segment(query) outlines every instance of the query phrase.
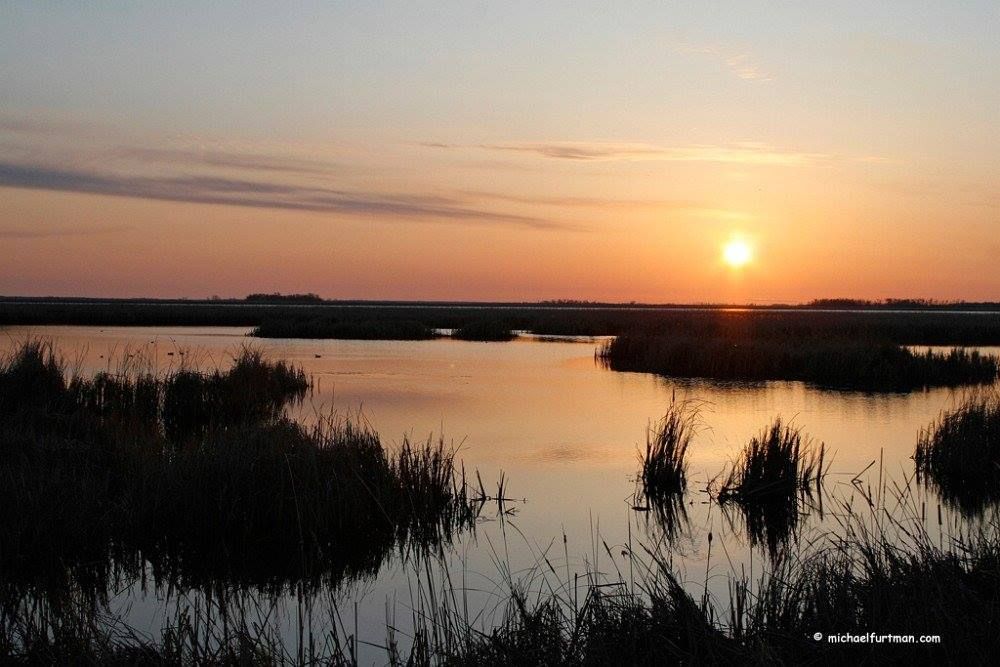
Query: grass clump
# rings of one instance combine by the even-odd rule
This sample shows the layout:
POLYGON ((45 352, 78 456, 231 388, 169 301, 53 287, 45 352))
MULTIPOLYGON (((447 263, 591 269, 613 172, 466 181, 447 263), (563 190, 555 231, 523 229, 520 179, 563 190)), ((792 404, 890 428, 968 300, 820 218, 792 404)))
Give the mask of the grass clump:
MULTIPOLYGON (((442 442, 411 443, 389 450, 370 426, 357 419, 329 417, 310 429, 288 418, 283 411, 288 401, 300 399, 309 384, 301 370, 244 347, 228 370, 205 373, 185 369, 162 375, 101 373, 92 378, 70 377, 50 346, 27 342, 0 366, 0 566, 11 580, 34 581, 113 560, 119 569, 150 563, 159 577, 195 585, 220 580, 281 587, 300 580, 334 583, 348 575, 374 572, 393 549, 431 548, 448 541, 454 531, 473 526, 479 505, 454 466, 454 452, 442 442)), ((99 567, 88 577, 98 580, 107 575, 99 567)))
POLYGON ((646 446, 642 459, 641 480, 646 495, 660 495, 683 494, 686 489, 687 452, 694 436, 697 420, 697 412, 689 404, 673 401, 663 418, 648 430, 646 446))
POLYGON ((995 392, 980 392, 969 395, 956 409, 942 413, 938 420, 920 433, 914 456, 917 473, 925 481, 931 484, 940 494, 944 500, 969 515, 978 515, 988 506, 1000 500, 1000 396, 995 392))
POLYGON ((741 381, 795 380, 829 388, 869 391, 909 391, 930 387, 993 383, 1000 372, 1000 365, 995 357, 957 348, 947 352, 928 351, 920 352, 888 342, 842 338, 777 336, 764 338, 723 335, 696 337, 684 332, 656 335, 624 335, 611 340, 599 352, 600 357, 612 370, 646 372, 677 377, 741 381))
POLYGON ((653 511, 668 537, 674 537, 686 520, 683 498, 687 488, 687 453, 698 426, 699 418, 697 406, 689 402, 672 401, 665 415, 648 429, 645 449, 641 456, 641 466, 638 479, 646 506, 641 508, 653 511))
POLYGON ((487 342, 506 342, 518 337, 507 324, 497 319, 482 319, 468 322, 454 330, 452 336, 458 340, 487 342))
MULTIPOLYGON (((272 420, 280 416, 288 402, 302 399, 309 388, 309 382, 303 370, 280 360, 274 361, 266 359, 261 351, 245 346, 237 353, 230 368, 225 372, 202 373, 184 368, 166 377, 162 384, 163 401, 162 410, 162 421, 169 439, 177 441, 186 437, 202 435, 214 428, 272 420)), ((151 377, 139 378, 140 383, 151 384, 151 377)))
POLYGON ((65 365, 55 354, 50 344, 40 340, 28 340, 0 362, 0 417, 9 418, 26 413, 53 407, 63 399, 66 391, 65 365))
POLYGON ((813 490, 820 494, 824 468, 825 446, 821 443, 816 447, 795 428, 777 418, 758 435, 752 438, 723 478, 715 493, 716 498, 724 510, 727 506, 737 508, 742 515, 752 544, 766 544, 772 557, 776 557, 794 532, 800 515, 799 500, 811 498, 813 490))
POLYGON ((800 491, 807 492, 821 484, 825 447, 821 442, 817 450, 802 434, 801 430, 784 423, 779 416, 760 435, 752 438, 723 481, 718 495, 721 500, 738 500, 746 502, 772 497, 790 497, 800 491))

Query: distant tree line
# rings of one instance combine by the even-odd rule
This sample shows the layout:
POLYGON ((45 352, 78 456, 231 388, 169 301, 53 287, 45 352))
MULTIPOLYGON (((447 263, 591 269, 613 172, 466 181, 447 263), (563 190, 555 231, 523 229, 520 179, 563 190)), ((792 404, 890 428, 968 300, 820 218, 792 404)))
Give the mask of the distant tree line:
POLYGON ((877 308, 900 309, 917 309, 952 308, 961 307, 976 308, 997 307, 997 302, 978 302, 956 301, 916 298, 890 298, 878 300, 843 298, 827 298, 811 300, 806 307, 817 308, 838 309, 851 308, 868 309, 877 308))
POLYGON ((325 299, 314 293, 309 293, 283 294, 276 292, 274 293, 254 293, 245 297, 245 301, 258 303, 263 302, 298 303, 307 303, 312 304, 319 303, 323 303, 325 299))

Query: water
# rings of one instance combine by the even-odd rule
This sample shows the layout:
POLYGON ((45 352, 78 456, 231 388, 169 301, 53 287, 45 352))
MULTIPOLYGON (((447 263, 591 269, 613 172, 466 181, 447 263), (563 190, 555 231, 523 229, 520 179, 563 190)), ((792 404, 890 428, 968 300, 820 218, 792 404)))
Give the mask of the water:
MULTIPOLYGON (((467 470, 478 469, 487 486, 504 474, 514 515, 485 521, 448 555, 448 570, 464 579, 473 603, 488 606, 492 596, 504 593, 497 566, 499 560, 517 575, 533 572, 547 557, 565 584, 574 574, 595 569, 618 577, 610 556, 654 542, 658 532, 647 530, 649 515, 632 510, 635 475, 648 424, 662 415, 673 397, 700 401, 704 426, 690 450, 688 528, 671 550, 672 561, 687 586, 699 596, 707 579, 709 592, 725 601, 728 574, 758 571, 766 559, 761 548, 751 548, 745 535, 711 504, 702 489, 731 462, 748 439, 779 415, 799 426, 833 454, 826 512, 811 511, 804 519, 804 534, 817 534, 835 524, 835 501, 858 493, 851 481, 864 470, 859 486, 875 485, 879 474, 902 481, 913 475, 912 455, 918 432, 961 396, 961 391, 939 389, 902 395, 823 391, 795 382, 773 382, 756 385, 672 381, 650 375, 611 372, 595 362, 596 340, 553 342, 525 337, 510 343, 475 343, 445 339, 425 341, 252 340, 271 356, 299 363, 313 379, 315 391, 296 416, 307 421, 332 410, 361 412, 388 443, 399 443, 404 435, 420 440, 441 434, 454 443, 467 470), (707 562, 707 535, 714 535, 713 558, 707 562)), ((246 329, 224 328, 11 327, 0 338, 0 351, 29 335, 50 339, 82 373, 94 373, 128 352, 141 351, 163 370, 182 361, 207 368, 226 364, 229 355, 246 341, 246 329)), ((404 633, 412 602, 414 567, 394 557, 372 581, 355 582, 336 594, 353 630, 355 602, 360 640, 374 644, 384 643, 388 603, 404 633)), ((161 625, 172 603, 166 594, 129 585, 115 599, 137 625, 153 630, 161 625)), ((379 662, 380 650, 365 644, 361 662, 379 662)), ((934 508, 936 499, 921 490, 921 500, 934 508)))

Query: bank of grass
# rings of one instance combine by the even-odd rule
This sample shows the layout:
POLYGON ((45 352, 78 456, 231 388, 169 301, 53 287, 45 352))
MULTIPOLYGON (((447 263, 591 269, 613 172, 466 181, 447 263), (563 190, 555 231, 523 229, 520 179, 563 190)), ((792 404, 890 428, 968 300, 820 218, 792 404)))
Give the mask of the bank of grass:
POLYGON ((358 340, 426 340, 438 337, 438 333, 434 329, 419 321, 390 319, 380 320, 365 320, 355 321, 319 317, 308 319, 291 318, 269 319, 264 321, 253 329, 250 336, 261 338, 353 339, 358 340))
POLYGON ((944 352, 929 350, 921 352, 892 343, 869 340, 833 339, 819 337, 789 338, 695 338, 683 332, 655 335, 623 335, 608 341, 599 352, 600 357, 612 370, 654 373, 673 377, 755 382, 773 380, 796 380, 827 388, 868 391, 909 391, 931 387, 988 384, 996 381, 1000 367, 995 357, 957 348, 944 352))
POLYGON ((94 302, 80 301, 0 299, 0 325, 181 326, 228 326, 252 328, 262 326, 284 337, 312 337, 313 331, 357 327, 361 331, 350 336, 375 335, 381 325, 393 329, 398 321, 417 322, 427 329, 457 329, 475 321, 501 319, 513 330, 528 331, 538 335, 604 336, 634 335, 647 336, 684 333, 694 340, 755 340, 840 339, 909 345, 1000 345, 1000 313, 935 310, 906 311, 877 309, 867 310, 752 309, 644 307, 607 304, 472 304, 340 302, 317 304, 295 303, 147 301, 107 300, 94 302))
POLYGON ((980 515, 986 507, 1000 500, 1000 396, 994 390, 970 393, 955 409, 944 412, 939 418, 920 433, 914 456, 918 476, 937 490, 944 500, 969 515, 980 515))
POLYGON ((231 368, 207 373, 182 369, 163 375, 121 373, 73 378, 48 344, 31 340, 0 364, 0 565, 9 581, 56 583, 68 570, 99 581, 108 574, 100 568, 112 558, 118 568, 150 563, 157 576, 179 584, 249 583, 277 588, 302 580, 333 585, 348 575, 374 572, 394 549, 434 549, 450 539, 454 531, 473 526, 479 506, 455 465, 454 453, 443 441, 384 446, 376 432, 360 419, 329 417, 308 428, 283 415, 287 401, 300 399, 309 385, 300 369, 266 359, 250 348, 239 351, 231 368))
POLYGON ((50 342, 38 339, 25 340, 0 361, 0 414, 7 428, 24 428, 30 424, 48 432, 71 426, 85 429, 130 427, 152 434, 164 431, 169 440, 176 441, 212 428, 276 419, 289 402, 303 399, 310 386, 304 371, 284 362, 267 360, 261 351, 245 345, 237 350, 228 369, 203 372, 183 365, 160 377, 140 354, 125 351, 114 369, 102 371, 90 377, 73 374, 50 342))
POLYGON ((517 337, 516 333, 512 330, 508 324, 498 319, 485 319, 481 320, 474 320, 464 324, 453 331, 452 336, 458 340, 485 342, 505 342, 510 341, 517 337))

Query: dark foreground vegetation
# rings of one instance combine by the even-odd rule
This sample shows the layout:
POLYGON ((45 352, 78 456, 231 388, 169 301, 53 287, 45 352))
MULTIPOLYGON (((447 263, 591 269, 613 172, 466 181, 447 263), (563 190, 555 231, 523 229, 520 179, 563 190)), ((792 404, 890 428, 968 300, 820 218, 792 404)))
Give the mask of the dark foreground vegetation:
POLYGON ((891 343, 810 337, 747 339, 725 336, 713 339, 699 338, 683 333, 653 336, 620 336, 608 342, 600 351, 600 358, 613 370, 647 372, 676 377, 742 381, 797 380, 828 388, 874 391, 907 391, 929 387, 992 383, 996 380, 1000 367, 995 357, 956 348, 948 352, 916 351, 891 343))
POLYGON ((956 408, 945 413, 920 434, 914 457, 918 474, 948 502, 968 515, 979 515, 987 507, 1000 501, 1000 395, 994 392, 978 392, 969 396, 956 408))
POLYGON ((154 578, 180 586, 214 586, 226 582, 279 589, 293 582, 334 585, 345 576, 374 572, 393 550, 428 549, 447 541, 455 530, 473 525, 478 505, 454 467, 453 453, 442 442, 417 445, 405 441, 395 452, 386 449, 375 432, 358 420, 330 418, 308 428, 284 416, 285 405, 304 396, 309 384, 302 371, 244 348, 228 370, 207 372, 184 369, 156 376, 133 364, 89 378, 70 375, 54 351, 44 343, 28 341, 0 364, 0 567, 5 585, 18 582, 43 588, 59 588, 64 577, 104 582, 111 574, 108 568, 137 572, 151 565, 154 578))
MULTIPOLYGON (((620 574, 609 578, 593 573, 563 580, 544 560, 526 576, 502 575, 507 601, 486 627, 465 606, 464 592, 454 584, 416 583, 418 604, 411 611, 414 630, 404 644, 391 623, 385 630, 386 662, 397 665, 508 665, 817 664, 821 665, 918 663, 988 665, 1000 654, 1000 635, 990 630, 1000 623, 1000 539, 994 522, 973 533, 936 538, 921 517, 898 511, 908 505, 909 489, 901 489, 895 511, 869 497, 841 502, 841 529, 773 562, 759 578, 730 572, 728 600, 693 596, 666 560, 655 553, 624 551, 612 568, 620 574), (864 643, 828 642, 827 636, 864 635, 864 643), (939 641, 920 642, 924 635, 939 635, 939 641)), ((55 607, 5 587, 0 592, 0 658, 10 662, 87 664, 356 664, 358 636, 332 600, 324 611, 301 606, 291 635, 282 632, 273 609, 230 596, 203 607, 181 606, 155 640, 127 626, 102 603, 74 597, 55 607), (313 626, 316 617, 334 620, 313 626)), ((459 581, 444 574, 440 581, 459 581)))
POLYGON ((569 592, 531 597, 515 589, 501 626, 485 636, 459 629, 457 636, 435 645, 433 627, 425 629, 431 654, 451 648, 458 664, 598 665, 611 664, 850 664, 942 659, 946 663, 989 664, 1000 649, 1000 638, 985 628, 1000 620, 1000 546, 995 529, 943 549, 936 547, 927 533, 913 531, 909 517, 898 524, 910 531, 914 541, 902 547, 870 530, 856 513, 845 520, 846 540, 833 538, 830 545, 776 562, 759 581, 732 574, 729 601, 722 601, 718 615, 705 599, 697 600, 684 590, 666 562, 656 559, 637 582, 623 576, 616 584, 591 585, 574 601, 571 586, 549 588, 569 592), (914 644, 827 644, 827 634, 914 635, 914 644), (918 644, 920 635, 940 634, 942 644, 918 644))

